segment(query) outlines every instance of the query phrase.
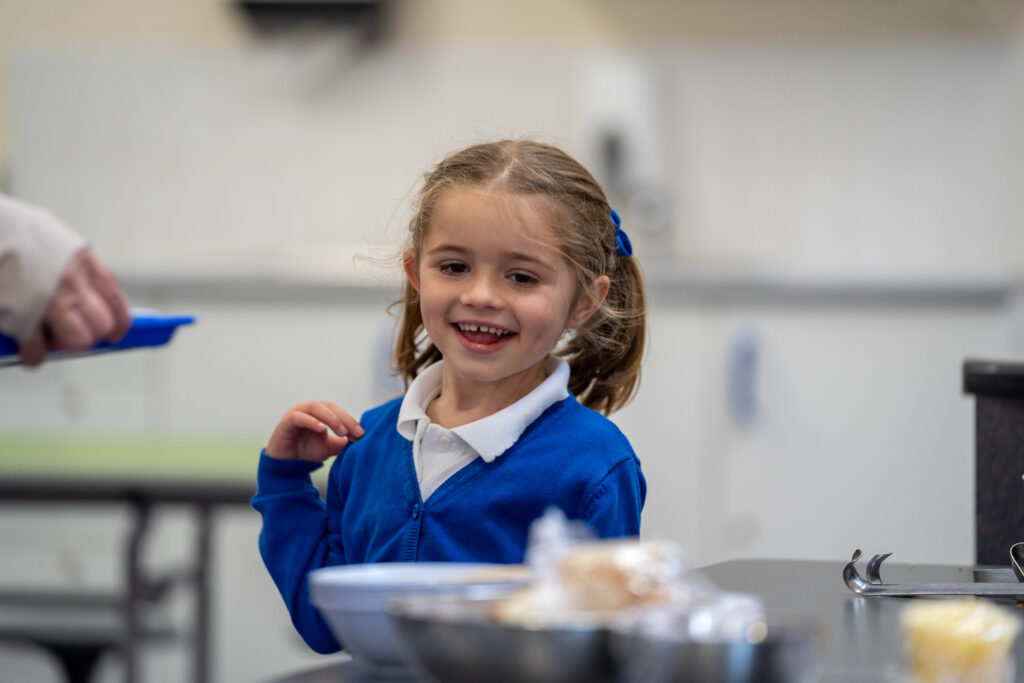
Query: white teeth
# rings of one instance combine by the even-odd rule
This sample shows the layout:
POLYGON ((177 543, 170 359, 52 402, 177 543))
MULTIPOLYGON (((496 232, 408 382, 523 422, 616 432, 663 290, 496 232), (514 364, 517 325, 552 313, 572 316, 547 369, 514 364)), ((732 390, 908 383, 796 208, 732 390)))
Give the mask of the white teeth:
POLYGON ((509 332, 501 328, 486 326, 480 326, 472 324, 460 324, 458 326, 460 330, 470 332, 482 331, 501 336, 509 335, 509 332))

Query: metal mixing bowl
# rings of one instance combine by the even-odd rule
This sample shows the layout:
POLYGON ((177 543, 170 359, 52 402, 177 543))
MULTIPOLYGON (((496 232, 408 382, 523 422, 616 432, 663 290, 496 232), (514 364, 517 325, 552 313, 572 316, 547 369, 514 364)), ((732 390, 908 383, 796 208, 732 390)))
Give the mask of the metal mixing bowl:
POLYGON ((521 584, 525 576, 518 566, 504 565, 427 562, 421 563, 403 562, 332 566, 311 571, 309 579, 311 601, 322 614, 336 637, 361 668, 382 675, 401 674, 406 667, 399 653, 398 637, 388 610, 390 601, 398 597, 413 594, 421 595, 459 594, 469 586, 496 591, 507 591, 521 584))
POLYGON ((819 676, 816 666, 816 631, 807 625, 770 625, 746 638, 727 641, 705 642, 645 635, 632 631, 620 631, 599 625, 519 626, 495 622, 491 616, 496 599, 494 593, 456 596, 412 596, 392 601, 390 610, 406 661, 425 678, 440 683, 658 683, 813 683, 819 676))
POLYGON ((609 645, 610 631, 599 626, 584 626, 533 628, 496 623, 491 619, 490 614, 496 599, 493 594, 483 596, 470 593, 462 597, 440 596, 413 596, 392 602, 391 611, 406 657, 411 665, 427 678, 444 683, 615 683, 616 669, 609 645))
POLYGON ((724 641, 699 641, 625 633, 612 633, 611 643, 620 666, 619 683, 813 683, 820 679, 820 663, 817 657, 818 633, 811 624, 785 625, 778 624, 760 631, 750 637, 724 641))

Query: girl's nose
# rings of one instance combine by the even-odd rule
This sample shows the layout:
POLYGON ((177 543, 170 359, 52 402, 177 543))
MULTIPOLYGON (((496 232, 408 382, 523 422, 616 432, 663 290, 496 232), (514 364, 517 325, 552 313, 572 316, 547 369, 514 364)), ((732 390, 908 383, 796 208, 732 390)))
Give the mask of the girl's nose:
POLYGON ((468 280, 460 298, 463 305, 478 307, 496 307, 500 305, 501 301, 498 287, 493 278, 486 274, 479 274, 468 280))

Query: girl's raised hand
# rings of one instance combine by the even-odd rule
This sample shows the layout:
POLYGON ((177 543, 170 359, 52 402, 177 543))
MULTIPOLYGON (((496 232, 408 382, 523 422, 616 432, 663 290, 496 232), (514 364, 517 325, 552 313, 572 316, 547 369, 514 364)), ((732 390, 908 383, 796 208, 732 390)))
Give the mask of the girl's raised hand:
POLYGON ((310 401, 294 405, 281 419, 273 431, 265 450, 268 456, 279 459, 296 459, 319 463, 341 452, 350 441, 358 440, 365 432, 354 418, 335 404, 322 401, 310 401))

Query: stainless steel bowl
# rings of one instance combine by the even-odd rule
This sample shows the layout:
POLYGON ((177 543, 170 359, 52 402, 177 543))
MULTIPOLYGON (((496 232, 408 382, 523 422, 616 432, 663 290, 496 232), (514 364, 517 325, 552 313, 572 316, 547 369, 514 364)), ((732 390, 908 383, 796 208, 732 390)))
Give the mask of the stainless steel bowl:
POLYGON ((425 677, 443 683, 612 683, 616 680, 616 668, 609 645, 610 632, 605 628, 590 626, 532 628, 495 623, 489 616, 496 598, 477 594, 458 598, 439 596, 416 596, 393 601, 391 611, 408 663, 425 677))
POLYGON ((812 626, 774 624, 748 638, 717 642, 704 642, 652 636, 595 625, 527 627, 497 623, 490 617, 497 597, 493 593, 455 596, 412 596, 392 601, 390 610, 406 662, 422 676, 438 683, 655 683, 814 683, 819 677, 816 658, 817 635, 812 626))
POLYGON ((707 642, 615 632, 611 637, 611 643, 620 667, 620 683, 812 683, 820 679, 820 665, 817 655, 818 634, 812 624, 776 624, 750 638, 707 642))
POLYGON ((506 592, 522 584, 525 574, 517 567, 502 565, 431 562, 420 563, 402 562, 334 566, 314 570, 310 575, 310 599, 323 616, 338 640, 352 656, 359 668, 381 676, 402 674, 406 667, 398 652, 400 646, 388 608, 392 600, 405 595, 459 595, 469 587, 506 592))

